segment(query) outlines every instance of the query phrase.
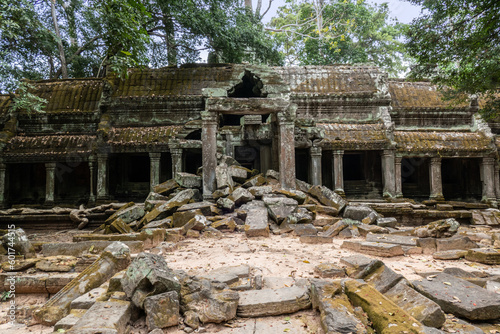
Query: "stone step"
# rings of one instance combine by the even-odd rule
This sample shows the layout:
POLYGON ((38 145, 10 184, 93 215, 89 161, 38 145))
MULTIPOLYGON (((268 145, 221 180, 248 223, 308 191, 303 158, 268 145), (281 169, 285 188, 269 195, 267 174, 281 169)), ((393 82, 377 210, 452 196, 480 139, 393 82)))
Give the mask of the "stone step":
POLYGON ((401 256, 405 254, 401 245, 396 244, 392 244, 380 242, 353 241, 344 241, 341 248, 355 251, 361 253, 375 256, 386 257, 401 256))
POLYGON ((15 292, 18 294, 28 294, 45 293, 54 294, 61 290, 66 285, 78 276, 78 273, 41 273, 37 274, 15 273, 0 273, 0 283, 1 281, 0 290, 3 291, 10 291, 10 286, 14 279, 15 281, 15 292))

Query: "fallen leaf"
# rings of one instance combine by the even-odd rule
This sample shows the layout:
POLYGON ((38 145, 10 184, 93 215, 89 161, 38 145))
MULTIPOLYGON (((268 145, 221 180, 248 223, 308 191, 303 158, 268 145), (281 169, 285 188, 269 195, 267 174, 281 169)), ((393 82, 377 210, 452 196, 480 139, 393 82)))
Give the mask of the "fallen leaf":
POLYGON ((304 263, 311 263, 307 260, 303 260, 304 263))
POLYGON ((451 286, 452 284, 448 282, 443 282, 443 284, 451 286))

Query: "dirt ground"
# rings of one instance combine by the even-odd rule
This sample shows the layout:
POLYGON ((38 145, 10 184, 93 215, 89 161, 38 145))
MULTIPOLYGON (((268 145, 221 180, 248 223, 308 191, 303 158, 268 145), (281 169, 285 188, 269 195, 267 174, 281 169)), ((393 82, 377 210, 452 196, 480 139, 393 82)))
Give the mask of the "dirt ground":
MULTIPOLYGON (((340 249, 343 239, 334 239, 333 244, 312 245, 300 243, 298 237, 287 235, 272 235, 267 238, 247 238, 244 233, 226 233, 220 238, 210 238, 188 239, 179 242, 176 250, 163 255, 171 268, 183 270, 192 275, 202 275, 214 269, 226 266, 249 265, 255 274, 260 274, 264 277, 275 277, 281 279, 273 280, 276 288, 293 284, 292 279, 319 277, 314 272, 314 266, 328 262, 338 264, 341 257, 357 254, 351 251, 340 249)), ((264 334, 281 333, 310 333, 321 334, 318 315, 315 311, 309 310, 290 315, 253 319, 238 319, 223 325, 210 324, 196 331, 208 333, 260 333, 264 334)), ((440 271, 447 267, 457 267, 470 271, 482 271, 494 275, 500 275, 500 267, 481 265, 463 260, 446 261, 434 260, 430 255, 410 255, 390 258, 377 258, 383 261, 390 267, 410 280, 422 279, 416 272, 431 272, 440 271)), ((52 333, 52 328, 38 325, 29 326, 21 325, 13 327, 5 321, 9 304, 3 301, 0 305, 0 319, 4 322, 0 327, 1 334, 41 333, 52 333)), ((70 241, 73 234, 82 232, 77 230, 55 233, 40 233, 30 238, 42 241, 70 241)), ((48 296, 24 296, 18 295, 15 300, 18 306, 43 304, 48 296)), ((147 333, 144 322, 138 321, 133 332, 137 334, 147 333)), ((175 327, 164 331, 169 334, 186 333, 182 330, 175 327)))

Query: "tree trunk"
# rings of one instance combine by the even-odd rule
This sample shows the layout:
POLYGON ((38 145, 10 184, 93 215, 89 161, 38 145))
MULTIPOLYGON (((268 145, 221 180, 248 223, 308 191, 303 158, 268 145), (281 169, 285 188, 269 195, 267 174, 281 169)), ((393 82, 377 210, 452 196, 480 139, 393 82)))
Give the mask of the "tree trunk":
POLYGON ((67 66, 65 56, 64 50, 58 24, 57 17, 56 18, 55 1, 57 0, 51 0, 51 12, 55 30, 57 41, 60 56, 62 75, 63 78, 68 78, 67 66))
POLYGON ((252 0, 245 0, 245 5, 251 12, 252 10, 252 0))

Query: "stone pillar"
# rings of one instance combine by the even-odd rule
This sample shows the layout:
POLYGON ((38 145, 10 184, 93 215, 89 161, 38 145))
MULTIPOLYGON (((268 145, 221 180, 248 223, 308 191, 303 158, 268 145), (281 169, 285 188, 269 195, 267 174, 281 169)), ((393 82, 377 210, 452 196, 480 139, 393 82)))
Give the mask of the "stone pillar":
POLYGON ((395 157, 395 184, 395 193, 397 198, 401 198, 403 197, 402 186, 402 168, 401 170, 402 157, 395 157))
POLYGON ((260 145, 260 160, 261 162, 260 171, 265 174, 268 169, 272 169, 272 163, 271 146, 267 145, 260 145))
POLYGON ((154 186, 159 184, 160 182, 160 165, 161 153, 149 153, 150 161, 150 186, 151 190, 152 190, 154 186))
POLYGON ((180 148, 170 148, 171 157, 172 161, 172 178, 175 178, 176 174, 183 171, 183 163, 182 158, 183 150, 180 148))
POLYGON ((495 159, 491 157, 483 157, 482 162, 483 179, 482 182, 483 187, 482 190, 482 201, 496 207, 497 203, 495 193, 495 168, 494 170, 495 159))
POLYGON ((0 163, 0 208, 4 208, 6 204, 6 191, 7 193, 6 184, 6 164, 2 163, 0 163))
POLYGON ((497 160, 497 162, 495 165, 495 187, 495 191, 497 202, 497 204, 500 199, 500 166, 497 160))
POLYGON ((383 190, 383 194, 384 198, 391 198, 396 196, 395 187, 395 156, 393 150, 384 150, 382 154, 382 172, 383 190))
POLYGON ((310 153, 310 157, 309 180, 312 185, 321 185, 322 183, 322 171, 321 167, 322 149, 320 146, 314 146, 314 145, 309 148, 310 153))
POLYGON ((97 157, 98 162, 97 183, 97 200, 106 200, 109 198, 108 189, 108 154, 98 154, 98 159, 97 157))
POLYGON ((217 150, 217 143, 216 139, 217 131, 217 114, 211 112, 203 111, 201 112, 202 122, 202 150, 203 172, 203 195, 204 199, 213 199, 212 194, 216 189, 216 184, 215 171, 217 164, 217 160, 216 156, 217 150))
POLYGON ((343 170, 343 159, 344 151, 342 150, 335 150, 337 151, 333 151, 333 169, 334 191, 338 194, 344 197, 345 195, 344 189, 343 170))
POLYGON ((89 204, 95 204, 96 199, 94 191, 94 183, 95 163, 95 158, 94 156, 90 156, 88 162, 90 174, 90 187, 89 204))
POLYGON ((47 163, 45 164, 46 172, 46 188, 45 201, 45 205, 52 205, 54 204, 55 192, 55 176, 56 164, 57 163, 53 162, 51 163, 47 163))
POLYGON ((226 155, 227 155, 234 158, 234 152, 233 137, 232 133, 226 133, 226 155))
POLYGON ((442 186, 441 163, 441 158, 437 157, 433 157, 430 161, 430 170, 429 174, 430 178, 430 199, 441 201, 445 199, 442 193, 442 186))
POLYGON ((292 113, 278 112, 277 116, 279 137, 279 145, 280 149, 279 154, 279 161, 280 183, 282 188, 288 190, 295 189, 296 185, 295 162, 294 120, 292 113))

